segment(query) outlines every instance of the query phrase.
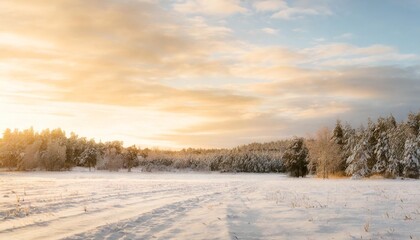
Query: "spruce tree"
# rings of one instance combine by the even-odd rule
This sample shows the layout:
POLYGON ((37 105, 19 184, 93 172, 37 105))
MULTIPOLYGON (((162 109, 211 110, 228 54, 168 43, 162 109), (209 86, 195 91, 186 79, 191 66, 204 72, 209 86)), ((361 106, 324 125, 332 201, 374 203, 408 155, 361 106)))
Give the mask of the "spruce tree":
POLYGON ((346 174, 358 177, 365 177, 371 173, 371 169, 369 166, 369 162, 371 161, 373 153, 369 144, 369 137, 370 139, 369 131, 361 128, 355 136, 357 142, 354 146, 349 157, 348 156, 347 163, 348 167, 346 169, 346 174))
POLYGON ((93 146, 88 146, 82 153, 79 158, 80 158, 79 162, 84 166, 88 166, 89 167, 89 171, 91 171, 91 167, 94 167, 96 164, 97 159, 99 151, 93 146))
POLYGON ((333 131, 332 141, 338 146, 340 154, 339 165, 338 171, 345 171, 346 167, 346 160, 348 156, 346 156, 345 151, 345 142, 346 144, 345 137, 345 133, 341 123, 340 120, 337 120, 336 125, 333 131))
POLYGON ((416 138, 413 137, 406 140, 405 147, 403 165, 403 173, 404 177, 413 178, 419 178, 420 158, 420 135, 416 138))
POLYGON ((388 132, 382 132, 375 147, 374 153, 376 157, 376 162, 372 169, 372 173, 383 174, 384 174, 388 167, 390 158, 391 158, 391 153, 389 143, 389 139, 387 133, 388 132))
POLYGON ((396 126, 395 118, 392 115, 387 118, 379 118, 375 127, 374 132, 377 142, 374 148, 374 153, 376 161, 372 169, 372 173, 375 173, 385 175, 391 174, 387 171, 390 164, 390 159, 394 160, 395 156, 395 152, 393 152, 391 146, 390 141, 390 137, 393 137, 392 133, 396 126))
POLYGON ((284 162, 286 169, 290 174, 291 176, 296 177, 301 177, 299 176, 305 177, 308 172, 308 167, 307 169, 308 161, 308 150, 305 145, 304 142, 303 138, 295 138, 289 146, 285 152, 283 156, 284 162))

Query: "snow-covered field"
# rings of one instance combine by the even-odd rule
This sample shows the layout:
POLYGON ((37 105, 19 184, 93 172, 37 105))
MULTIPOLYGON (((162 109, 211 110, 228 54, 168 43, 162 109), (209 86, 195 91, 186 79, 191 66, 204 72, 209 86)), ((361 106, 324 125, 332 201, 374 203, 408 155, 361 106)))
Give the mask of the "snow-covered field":
POLYGON ((0 239, 199 239, 420 239, 420 181, 412 180, 352 180, 348 179, 326 180, 312 178, 296 179, 277 174, 230 174, 208 173, 121 173, 95 172, 31 172, 29 173, 0 173, 0 239))

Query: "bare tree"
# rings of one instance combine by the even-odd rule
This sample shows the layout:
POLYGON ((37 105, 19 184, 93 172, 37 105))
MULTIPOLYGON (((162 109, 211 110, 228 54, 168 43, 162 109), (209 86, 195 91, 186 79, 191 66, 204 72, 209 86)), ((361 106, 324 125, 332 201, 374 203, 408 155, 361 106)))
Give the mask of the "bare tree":
POLYGON ((342 157, 341 157, 339 145, 332 140, 332 132, 327 127, 323 127, 317 132, 314 140, 308 141, 308 145, 310 160, 310 166, 315 170, 317 175, 324 178, 328 178, 328 175, 336 173, 340 170, 340 166, 342 163, 342 157))

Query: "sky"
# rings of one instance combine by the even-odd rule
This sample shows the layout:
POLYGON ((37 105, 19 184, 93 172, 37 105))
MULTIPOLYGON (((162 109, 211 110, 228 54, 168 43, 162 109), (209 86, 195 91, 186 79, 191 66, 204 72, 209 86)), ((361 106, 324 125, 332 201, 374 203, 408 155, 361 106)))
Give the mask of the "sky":
POLYGON ((400 121, 411 111, 418 112, 420 108, 420 0, 412 0, 165 0, 15 0, 0 2, 0 130, 32 127, 36 130, 58 128, 100 141, 123 140, 125 145, 135 144, 141 147, 179 148, 188 147, 230 147, 253 142, 265 142, 296 136, 305 136, 324 126, 333 127, 337 118, 356 127, 372 118, 392 114, 400 121))

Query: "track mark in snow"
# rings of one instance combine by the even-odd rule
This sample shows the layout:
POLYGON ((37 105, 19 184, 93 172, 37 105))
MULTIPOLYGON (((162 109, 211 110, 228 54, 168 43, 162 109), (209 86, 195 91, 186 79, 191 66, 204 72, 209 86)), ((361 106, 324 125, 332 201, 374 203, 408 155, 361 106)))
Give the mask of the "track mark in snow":
POLYGON ((146 239, 157 238, 156 235, 172 226, 175 222, 184 216, 187 212, 200 207, 205 203, 215 199, 211 198, 221 194, 217 192, 216 193, 201 195, 189 198, 185 200, 179 201, 159 207, 147 212, 141 214, 137 217, 99 227, 93 231, 91 231, 66 238, 67 240, 76 239, 146 239))
POLYGON ((74 172, 64 173, 9 173, 1 174, 0 187, 0 239, 90 239, 226 239, 311 239, 314 235, 318 239, 420 239, 420 204, 420 181, 396 180, 379 180, 359 181, 349 180, 292 179, 278 174, 174 174, 112 173, 100 172, 87 174, 74 172), (24 207, 31 202, 31 210, 28 215, 3 217, 17 206, 24 207), (21 197, 18 205, 16 196, 21 197), (363 229, 368 225, 368 233, 363 229))

